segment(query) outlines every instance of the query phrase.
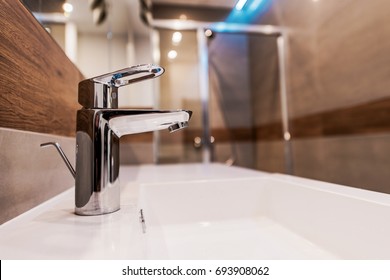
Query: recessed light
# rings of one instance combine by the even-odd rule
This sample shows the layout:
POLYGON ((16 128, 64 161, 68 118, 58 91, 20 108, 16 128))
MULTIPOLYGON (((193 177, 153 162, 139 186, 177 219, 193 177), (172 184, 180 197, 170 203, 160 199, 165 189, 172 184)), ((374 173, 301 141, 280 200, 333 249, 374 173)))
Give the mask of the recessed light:
POLYGON ((64 11, 64 12, 69 13, 71 13, 73 10, 73 5, 69 3, 64 3, 62 6, 62 7, 64 11))
POLYGON ((174 59, 176 58, 178 54, 177 51, 173 50, 170 50, 167 55, 169 59, 173 60, 174 59))
POLYGON ((172 42, 174 45, 178 45, 181 42, 182 38, 182 33, 177 31, 173 33, 172 38, 172 42))

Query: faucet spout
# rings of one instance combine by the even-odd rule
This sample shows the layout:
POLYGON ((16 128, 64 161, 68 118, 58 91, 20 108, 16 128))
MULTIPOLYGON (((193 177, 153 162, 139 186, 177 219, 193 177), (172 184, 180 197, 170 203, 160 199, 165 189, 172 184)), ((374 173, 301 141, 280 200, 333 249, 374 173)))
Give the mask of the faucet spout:
POLYGON ((113 111, 105 110, 102 112, 104 120, 105 118, 108 122, 109 126, 114 133, 119 137, 130 134, 167 129, 171 132, 177 127, 184 128, 184 124, 188 122, 191 117, 192 113, 191 111, 181 110, 170 111, 152 110, 117 110, 113 111))

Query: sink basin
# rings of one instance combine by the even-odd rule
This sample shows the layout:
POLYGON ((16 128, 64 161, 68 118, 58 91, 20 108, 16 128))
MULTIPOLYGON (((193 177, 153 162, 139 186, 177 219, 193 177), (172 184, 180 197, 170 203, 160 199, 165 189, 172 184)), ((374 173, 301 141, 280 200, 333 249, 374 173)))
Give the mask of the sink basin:
POLYGON ((143 184, 140 189, 138 208, 143 212, 145 223, 144 243, 146 250, 146 257, 153 259, 390 259, 390 198, 386 195, 304 179, 276 174, 259 178, 253 178, 157 184, 143 184))
POLYGON ((121 210, 111 214, 99 216, 74 216, 74 187, 69 190, 12 220, 0 226, 0 259, 234 259, 390 259, 390 195, 383 194, 285 175, 260 172, 217 164, 182 164, 165 166, 145 165, 121 168, 121 210), (140 215, 142 209, 144 224, 140 215))

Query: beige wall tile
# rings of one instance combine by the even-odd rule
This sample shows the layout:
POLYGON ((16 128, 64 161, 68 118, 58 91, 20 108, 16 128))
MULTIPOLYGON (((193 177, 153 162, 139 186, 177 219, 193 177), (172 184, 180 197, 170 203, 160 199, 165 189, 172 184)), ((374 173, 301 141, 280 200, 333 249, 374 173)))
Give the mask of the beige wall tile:
POLYGON ((40 144, 44 142, 59 142, 72 164, 75 162, 75 139, 70 137, 53 136, 51 135, 26 132, 0 128, 0 135, 0 174, 0 224, 36 206, 46 200, 75 185, 74 180, 55 149, 47 148, 40 148, 40 144))

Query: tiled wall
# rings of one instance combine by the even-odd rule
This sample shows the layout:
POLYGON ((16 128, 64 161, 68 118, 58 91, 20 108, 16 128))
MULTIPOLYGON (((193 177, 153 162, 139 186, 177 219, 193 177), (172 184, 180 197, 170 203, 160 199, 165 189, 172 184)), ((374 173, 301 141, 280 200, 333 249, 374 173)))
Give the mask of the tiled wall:
POLYGON ((60 143, 64 151, 72 164, 75 162, 75 141, 73 137, 67 137, 2 128, 0 128, 0 207, 1 211, 0 218, 0 224, 38 205, 74 185, 74 180, 55 149, 53 148, 40 148, 41 143, 54 141, 60 143))
MULTIPOLYGON (((257 17, 253 23, 277 25, 287 29, 288 79, 288 106, 292 139, 291 144, 294 175, 390 193, 389 173, 390 144, 388 140, 390 133, 390 2, 386 0, 365 1, 361 0, 263 0, 270 3, 269 9, 257 17)), ((274 172, 285 172, 285 147, 282 140, 278 76, 279 72, 275 38, 255 36, 236 48, 248 46, 250 70, 239 67, 239 63, 231 63, 232 43, 219 46, 212 55, 210 61, 218 57, 222 58, 218 63, 215 59, 211 68, 211 90, 210 111, 213 115, 212 124, 216 138, 215 150, 220 157, 216 160, 223 161, 231 155, 233 147, 247 155, 246 151, 256 155, 254 165, 258 169, 274 172), (237 92, 246 92, 242 77, 233 78, 232 68, 242 74, 249 73, 252 108, 241 109, 242 115, 234 114, 234 109, 223 110, 230 105, 218 100, 218 90, 226 95, 226 86, 234 81, 238 86, 237 92), (233 124, 251 110, 253 114, 252 123, 247 127, 241 124, 226 132, 228 114, 234 115, 233 124), (257 138, 255 147, 247 150, 246 140, 250 143, 253 138, 257 138), (231 139, 238 139, 235 144, 229 145, 231 139), (214 80, 216 73, 223 78, 214 80)), ((161 95, 174 100, 184 100, 183 107, 195 108, 195 114, 201 114, 197 100, 197 58, 191 57, 193 65, 191 76, 181 76, 183 68, 173 66, 172 62, 166 61, 168 75, 164 79, 171 79, 171 83, 161 95), (182 86, 180 93, 172 93, 173 85, 177 89, 182 86)), ((189 143, 201 130, 199 119, 193 118, 191 125, 199 131, 186 130, 185 142, 189 143)), ((232 101, 238 107, 249 100, 244 95, 232 101)), ((175 15, 165 13, 161 18, 175 18, 175 15)), ((193 44, 188 49, 197 45, 193 35, 193 44)), ((164 11, 172 11, 173 7, 166 7, 164 11)), ((240 22, 245 22, 249 17, 243 17, 240 22)), ((194 18, 190 18, 204 21, 204 17, 194 18)), ((189 159, 200 159, 190 155, 189 159)), ((192 53, 196 55, 196 48, 192 53)))
MULTIPOLYGON (((368 1, 356 0, 339 1, 335 0, 268 0, 271 4, 268 10, 258 16, 253 23, 262 24, 271 24, 283 27, 287 32, 287 56, 288 105, 290 121, 292 170, 294 175, 383 192, 390 193, 389 168, 390 144, 387 140, 390 136, 390 2, 383 0, 368 1)), ((215 38, 209 40, 210 79, 211 96, 210 103, 210 116, 213 133, 218 136, 215 143, 216 160, 222 161, 235 153, 243 156, 236 164, 273 172, 286 172, 286 150, 282 138, 282 131, 278 76, 279 72, 275 37, 249 35, 246 40, 231 34, 226 37, 237 37, 231 42, 227 39, 214 46, 223 35, 217 33, 215 38), (235 135, 245 129, 244 137, 235 140, 229 133, 235 135), (252 154, 256 154, 254 164, 247 160, 252 154), (249 146, 253 138, 257 139, 255 147, 249 146), (252 112, 252 120, 245 119, 246 114, 252 112)), ((246 22, 247 18, 243 17, 240 22, 246 22)))
MULTIPOLYGON (((258 23, 284 26, 288 31, 288 95, 292 140, 294 171, 295 175, 368 189, 390 193, 390 163, 388 159, 390 155, 390 121, 388 101, 390 97, 390 2, 385 0, 366 1, 358 0, 337 1, 333 0, 279 0, 273 2, 269 10, 257 19, 258 23)), ((270 171, 283 171, 283 144, 281 140, 259 139, 258 144, 258 168, 270 171)), ((257 99, 260 114, 257 119, 258 125, 273 123, 277 124, 280 120, 279 105, 276 101, 278 89, 273 89, 264 82, 261 93, 265 97, 257 99)), ((270 56, 259 55, 269 66, 269 72, 274 71, 275 56, 270 48, 270 56)), ((263 67, 259 73, 267 73, 267 69, 263 67)))

